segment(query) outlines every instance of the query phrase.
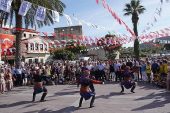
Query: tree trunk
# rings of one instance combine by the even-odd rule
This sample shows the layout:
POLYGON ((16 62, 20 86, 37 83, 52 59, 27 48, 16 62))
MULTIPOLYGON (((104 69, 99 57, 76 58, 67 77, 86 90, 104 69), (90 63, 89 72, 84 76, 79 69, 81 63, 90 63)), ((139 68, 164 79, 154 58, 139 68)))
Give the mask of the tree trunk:
POLYGON ((135 57, 138 61, 139 60, 140 54, 139 46, 138 33, 137 25, 139 18, 137 13, 134 13, 132 16, 133 29, 136 37, 135 36, 134 47, 134 51, 135 57))
MULTIPOLYGON (((16 68, 19 68, 21 65, 21 43, 22 31, 16 31, 16 51, 15 60, 15 64, 16 68)), ((18 15, 18 11, 15 12, 16 18, 16 28, 22 28, 22 16, 18 15)))
POLYGON ((138 38, 138 31, 137 26, 137 22, 133 23, 133 28, 136 38, 138 38))
POLYGON ((139 44, 138 35, 137 26, 137 22, 135 22, 134 24, 133 22, 134 32, 136 37, 134 43, 134 52, 136 60, 139 60, 140 55, 139 44))

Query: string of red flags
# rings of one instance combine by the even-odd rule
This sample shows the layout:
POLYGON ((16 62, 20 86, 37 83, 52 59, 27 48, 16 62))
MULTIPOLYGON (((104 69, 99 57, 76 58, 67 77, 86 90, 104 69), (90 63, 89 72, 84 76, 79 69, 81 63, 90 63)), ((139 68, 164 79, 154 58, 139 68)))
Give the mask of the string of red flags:
POLYGON ((144 42, 144 44, 146 44, 156 47, 160 47, 160 44, 156 44, 152 42, 144 42))
MULTIPOLYGON (((49 34, 53 36, 54 37, 59 36, 60 37, 64 37, 62 38, 67 37, 69 38, 67 39, 76 39, 89 41, 90 39, 91 42, 99 40, 101 37, 93 37, 93 38, 89 36, 85 36, 73 34, 68 34, 60 33, 56 34, 54 31, 54 33, 42 32, 35 31, 30 29, 18 28, 0 28, 1 29, 15 31, 21 31, 30 32, 34 32, 38 34, 42 34, 46 37, 48 38, 49 34)), ((130 39, 127 35, 122 35, 124 36, 119 35, 115 35, 117 41, 121 41, 123 44, 123 41, 126 41, 130 39)))
POLYGON ((159 38, 163 37, 161 38, 165 37, 170 36, 170 27, 168 27, 163 29, 162 29, 158 31, 148 33, 148 34, 141 35, 139 38, 141 41, 150 40, 157 39, 155 38, 159 38))
POLYGON ((114 18, 119 24, 124 26, 129 33, 134 37, 135 37, 135 34, 134 33, 122 19, 117 15, 107 3, 106 0, 102 0, 102 4, 105 9, 107 9, 107 10, 114 18))
POLYGON ((153 17, 152 15, 152 19, 151 22, 147 22, 146 26, 142 31, 142 33, 145 33, 149 30, 154 26, 154 24, 158 22, 160 17, 161 17, 163 9, 163 3, 165 3, 165 1, 166 1, 167 4, 169 1, 170 0, 164 0, 160 0, 159 6, 157 7, 156 7, 153 17))

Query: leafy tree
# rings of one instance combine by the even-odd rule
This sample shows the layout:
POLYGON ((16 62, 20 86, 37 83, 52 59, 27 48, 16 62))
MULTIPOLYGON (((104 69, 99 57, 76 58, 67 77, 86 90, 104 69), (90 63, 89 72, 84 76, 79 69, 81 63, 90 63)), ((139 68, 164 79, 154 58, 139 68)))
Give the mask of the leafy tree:
POLYGON ((111 53, 106 55, 108 59, 113 60, 115 60, 116 54, 115 53, 111 53))
POLYGON ((53 54, 54 58, 53 56, 54 59, 63 60, 74 60, 75 58, 74 52, 73 54, 71 51, 69 51, 64 49, 60 49, 53 52, 53 54))
MULTIPOLYGON (((30 2, 37 5, 32 5, 32 6, 25 17, 22 17, 22 16, 18 14, 20 6, 22 2, 22 0, 13 0, 12 3, 11 9, 10 13, 7 13, 3 11, 0 11, 0 18, 4 21, 5 25, 8 21, 9 19, 11 25, 12 25, 14 20, 15 22, 15 27, 18 28, 24 28, 22 27, 28 28, 29 26, 32 27, 38 25, 38 27, 42 27, 48 25, 54 24, 54 22, 52 18, 52 12, 51 10, 47 10, 46 15, 45 21, 39 21, 35 19, 35 16, 36 10, 38 6, 39 5, 47 8, 50 9, 60 12, 60 14, 62 14, 64 10, 65 6, 65 4, 59 0, 24 0, 30 2)), ((21 64, 21 43, 22 31, 17 31, 15 32, 16 38, 16 54, 15 59, 17 69, 21 64)))
POLYGON ((86 48, 87 50, 86 46, 81 45, 77 44, 75 43, 77 42, 71 41, 73 42, 68 42, 65 49, 74 53, 75 54, 80 54, 80 52, 85 50, 86 48))
POLYGON ((133 28, 134 32, 136 36, 136 38, 134 42, 134 51, 136 59, 139 59, 140 50, 139 49, 138 31, 137 26, 139 19, 139 14, 140 14, 144 13, 145 9, 144 6, 141 5, 140 0, 131 0, 131 2, 126 4, 125 6, 124 13, 125 11, 124 15, 126 16, 130 16, 130 15, 132 16, 131 20, 132 18, 133 28))

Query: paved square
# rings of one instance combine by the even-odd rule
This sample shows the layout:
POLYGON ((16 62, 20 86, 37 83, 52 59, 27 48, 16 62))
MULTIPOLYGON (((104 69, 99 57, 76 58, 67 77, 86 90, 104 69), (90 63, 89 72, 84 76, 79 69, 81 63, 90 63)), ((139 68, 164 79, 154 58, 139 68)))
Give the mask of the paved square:
POLYGON ((51 86, 47 86, 48 90, 48 95, 46 99, 48 101, 40 103, 39 100, 42 94, 38 94, 36 98, 36 102, 32 103, 31 101, 32 97, 32 87, 25 87, 27 86, 14 88, 13 91, 0 95, 0 113, 170 113, 170 92, 168 92, 163 89, 155 88, 149 85, 145 84, 138 84, 135 94, 129 93, 131 92, 127 90, 126 89, 124 94, 120 94, 120 88, 118 84, 107 84, 103 85, 95 85, 96 90, 96 94, 95 107, 93 108, 88 108, 89 106, 89 101, 83 101, 83 103, 82 108, 79 109, 77 108, 80 96, 79 95, 79 88, 78 88, 74 85, 63 85, 51 86))

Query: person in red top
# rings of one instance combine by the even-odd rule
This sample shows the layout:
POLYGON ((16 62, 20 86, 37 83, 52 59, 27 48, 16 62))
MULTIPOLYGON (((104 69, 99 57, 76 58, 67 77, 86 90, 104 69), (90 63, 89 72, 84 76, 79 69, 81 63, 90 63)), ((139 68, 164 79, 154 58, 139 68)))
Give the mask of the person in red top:
POLYGON ((93 105, 95 98, 95 89, 93 85, 94 84, 100 84, 104 83, 102 81, 98 81, 96 80, 90 79, 90 71, 86 68, 83 69, 83 74, 81 78, 80 79, 80 85, 81 83, 80 91, 80 95, 81 97, 79 103, 79 107, 83 106, 82 105, 83 99, 88 100, 91 98, 90 107, 90 108, 94 107, 93 105))

